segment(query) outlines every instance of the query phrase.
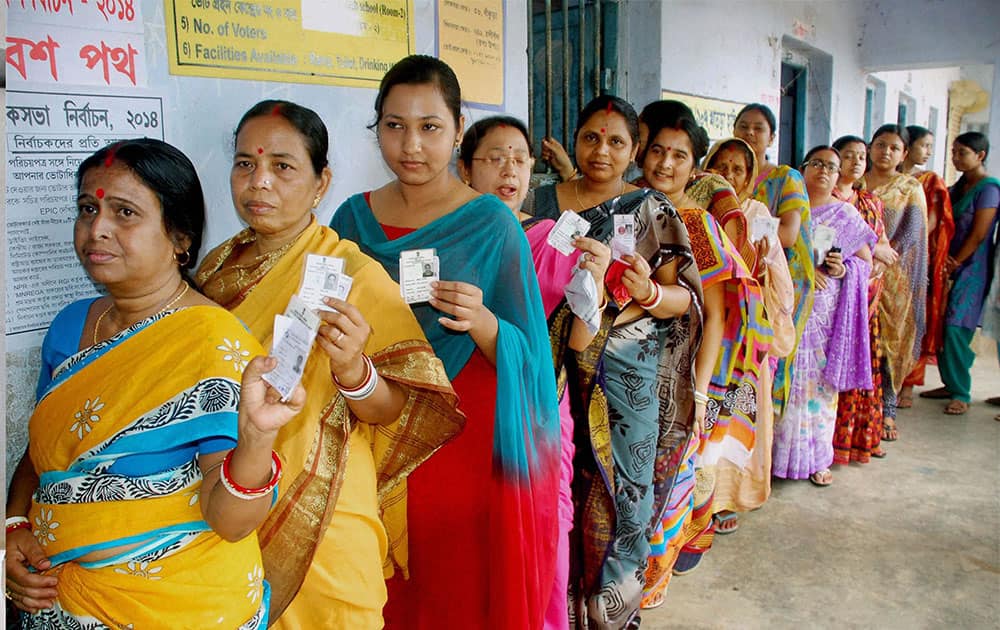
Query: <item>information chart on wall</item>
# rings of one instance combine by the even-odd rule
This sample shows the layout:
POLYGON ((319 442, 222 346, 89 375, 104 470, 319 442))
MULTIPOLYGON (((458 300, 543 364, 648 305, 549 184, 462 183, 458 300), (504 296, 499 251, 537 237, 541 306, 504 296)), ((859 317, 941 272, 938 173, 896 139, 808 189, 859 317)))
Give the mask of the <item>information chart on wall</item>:
POLYGON ((165 0, 167 37, 171 74, 223 78, 376 87, 384 74, 394 63, 414 51, 413 0, 277 0, 266 2, 220 0, 165 0))
POLYGON ((36 92, 8 90, 6 106, 6 151, 7 167, 6 218, 8 253, 6 273, 6 332, 8 349, 37 345, 56 313, 68 303, 96 293, 76 257, 73 246, 73 225, 76 214, 75 174, 80 162, 99 148, 117 140, 141 136, 163 139, 163 105, 160 97, 36 92))

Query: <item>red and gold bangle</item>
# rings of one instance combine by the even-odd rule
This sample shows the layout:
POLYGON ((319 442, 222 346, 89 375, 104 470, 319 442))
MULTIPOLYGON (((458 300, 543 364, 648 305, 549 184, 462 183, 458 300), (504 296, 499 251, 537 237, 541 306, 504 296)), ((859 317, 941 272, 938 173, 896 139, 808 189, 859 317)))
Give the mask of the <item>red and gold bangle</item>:
POLYGON ((6 534, 10 534, 13 531, 20 529, 31 529, 31 525, 29 519, 23 516, 14 516, 6 518, 5 523, 5 530, 6 534))
POLYGON ((344 388, 334 375, 334 380, 335 384, 343 397, 349 400, 359 401, 370 397, 374 392, 378 384, 379 376, 377 371, 371 359, 367 355, 363 355, 363 359, 366 366, 366 371, 365 376, 358 386, 351 388, 344 388))
POLYGON ((651 279, 649 281, 651 288, 651 293, 649 298, 645 301, 637 301, 639 306, 648 311, 654 310, 659 305, 662 300, 662 291, 659 284, 651 279))
POLYGON ((245 488, 233 480, 230 474, 229 467, 235 449, 231 449, 227 454, 222 463, 220 474, 220 481, 225 489, 234 497, 244 500, 253 500, 270 495, 277 486, 281 478, 282 470, 281 462, 276 452, 272 450, 271 459, 271 478, 267 484, 260 488, 245 488))

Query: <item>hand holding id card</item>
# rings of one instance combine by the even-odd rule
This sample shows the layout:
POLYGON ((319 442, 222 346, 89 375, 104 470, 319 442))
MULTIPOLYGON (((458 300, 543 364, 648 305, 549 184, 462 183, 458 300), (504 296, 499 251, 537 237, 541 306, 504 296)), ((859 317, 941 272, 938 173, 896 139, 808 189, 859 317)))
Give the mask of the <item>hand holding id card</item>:
POLYGON ((586 235, 590 227, 590 223, 574 211, 568 210, 562 213, 547 238, 547 243, 565 255, 570 255, 577 251, 573 244, 575 238, 586 235))
POLYGON ((283 401, 288 401, 301 380, 316 332, 295 318, 276 314, 274 328, 277 341, 273 343, 270 356, 277 358, 277 367, 261 377, 280 393, 283 401), (276 336, 280 329, 281 337, 276 336))
POLYGON ((346 300, 351 290, 353 279, 344 272, 344 260, 340 258, 324 256, 316 254, 308 254, 299 293, 300 298, 312 309, 330 311, 335 310, 325 304, 324 299, 329 297, 346 300))
POLYGON ((813 247, 815 259, 814 263, 818 265, 822 264, 830 250, 835 245, 836 232, 833 228, 823 225, 813 224, 813 247))
POLYGON ((750 242, 755 243, 760 242, 765 236, 768 240, 770 244, 777 242, 780 219, 776 217, 766 216, 756 216, 752 218, 750 225, 750 242))
POLYGON ((401 294, 406 303, 411 304, 426 302, 430 299, 431 283, 440 280, 440 263, 435 249, 420 249, 418 250, 408 250, 400 252, 399 271, 399 282, 401 294))

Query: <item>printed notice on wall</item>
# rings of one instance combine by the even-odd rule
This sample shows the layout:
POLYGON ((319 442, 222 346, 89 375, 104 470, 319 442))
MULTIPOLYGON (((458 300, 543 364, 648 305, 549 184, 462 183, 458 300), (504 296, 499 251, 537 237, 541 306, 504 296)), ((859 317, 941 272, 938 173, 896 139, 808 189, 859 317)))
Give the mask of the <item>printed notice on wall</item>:
POLYGON ((689 106, 695 114, 696 122, 706 130, 712 142, 731 137, 733 132, 737 115, 746 103, 673 92, 663 90, 660 98, 667 100, 677 100, 689 106))
POLYGON ((376 87, 385 73, 395 62, 414 51, 413 0, 277 0, 265 2, 225 0, 165 0, 167 37, 171 74, 223 78, 376 87))
POLYGON ((76 214, 75 175, 80 163, 99 148, 117 140, 141 136, 163 139, 163 105, 160 97, 51 93, 8 90, 6 105, 6 225, 8 244, 6 279, 6 336, 8 351, 39 344, 54 315, 72 301, 97 293, 74 254, 73 227, 76 214))
POLYGON ((438 0, 438 56, 454 69, 461 85, 463 100, 481 104, 502 106, 504 95, 504 76, 503 67, 504 57, 503 0, 438 0))

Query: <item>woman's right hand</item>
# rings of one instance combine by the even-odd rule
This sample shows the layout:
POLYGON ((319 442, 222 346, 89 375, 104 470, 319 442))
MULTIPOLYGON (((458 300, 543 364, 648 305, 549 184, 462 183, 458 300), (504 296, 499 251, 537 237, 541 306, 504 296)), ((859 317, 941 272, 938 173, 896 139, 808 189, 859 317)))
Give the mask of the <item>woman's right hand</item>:
POLYGON ((598 288, 603 287, 604 279, 611 262, 611 249, 606 245, 594 239, 587 237, 578 237, 573 242, 573 246, 581 252, 580 268, 589 271, 592 275, 598 288))
POLYGON ((40 572, 51 567, 51 563, 32 532, 26 528, 20 528, 6 534, 6 576, 5 593, 18 609, 33 614, 39 610, 52 608, 58 596, 57 587, 58 579, 54 576, 42 575, 29 571, 29 566, 40 572))
POLYGON ((554 138, 542 138, 542 159, 552 166, 559 174, 562 181, 567 181, 572 178, 576 171, 567 152, 558 140, 554 138))

